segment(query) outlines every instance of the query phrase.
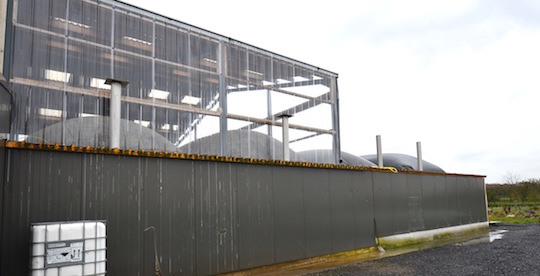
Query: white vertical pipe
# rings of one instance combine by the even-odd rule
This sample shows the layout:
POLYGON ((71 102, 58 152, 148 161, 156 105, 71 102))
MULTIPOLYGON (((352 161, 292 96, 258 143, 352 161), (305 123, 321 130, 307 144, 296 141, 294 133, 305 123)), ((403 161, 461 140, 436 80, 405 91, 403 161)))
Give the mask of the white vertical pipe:
POLYGON ((113 82, 111 85, 110 113, 110 148, 120 148, 120 130, 121 108, 121 91, 122 87, 120 82, 113 82))
POLYGON ((285 161, 290 161, 289 144, 289 124, 288 119, 289 121, 289 117, 288 115, 284 115, 283 117, 282 115, 282 122, 283 150, 283 157, 285 161))
POLYGON ((377 135, 376 137, 377 155, 377 163, 379 167, 383 167, 383 161, 382 150, 381 135, 377 135))
POLYGON ((417 142, 416 144, 417 148, 417 153, 418 169, 419 171, 423 171, 423 164, 422 155, 421 142, 417 142))
POLYGON ((105 84, 111 85, 110 105, 109 124, 109 147, 112 149, 120 147, 120 133, 121 111, 121 95, 122 87, 126 87, 128 84, 128 82, 108 78, 105 82, 105 84))

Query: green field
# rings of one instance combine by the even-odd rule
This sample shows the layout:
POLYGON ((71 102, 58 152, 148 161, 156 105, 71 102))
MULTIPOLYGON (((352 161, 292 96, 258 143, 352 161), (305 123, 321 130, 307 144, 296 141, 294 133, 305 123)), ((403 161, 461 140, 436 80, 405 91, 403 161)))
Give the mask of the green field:
POLYGON ((536 224, 540 223, 540 179, 529 179, 525 181, 511 182, 516 184, 490 184, 486 185, 487 198, 488 202, 488 215, 490 221, 499 221, 508 224, 536 224))
POLYGON ((540 224, 540 209, 538 203, 534 205, 520 205, 517 209, 512 205, 509 212, 505 212, 502 206, 496 207, 489 207, 488 217, 490 221, 498 221, 507 224, 540 224), (529 211, 535 212, 531 214, 529 211))

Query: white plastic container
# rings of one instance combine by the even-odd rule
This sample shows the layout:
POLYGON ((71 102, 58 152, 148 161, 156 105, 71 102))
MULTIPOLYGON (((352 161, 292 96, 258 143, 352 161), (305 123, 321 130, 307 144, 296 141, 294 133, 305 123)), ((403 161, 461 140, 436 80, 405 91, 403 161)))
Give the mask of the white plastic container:
POLYGON ((31 275, 34 276, 43 276, 106 275, 106 227, 104 222, 100 221, 79 221, 75 222, 61 222, 32 224, 31 275))

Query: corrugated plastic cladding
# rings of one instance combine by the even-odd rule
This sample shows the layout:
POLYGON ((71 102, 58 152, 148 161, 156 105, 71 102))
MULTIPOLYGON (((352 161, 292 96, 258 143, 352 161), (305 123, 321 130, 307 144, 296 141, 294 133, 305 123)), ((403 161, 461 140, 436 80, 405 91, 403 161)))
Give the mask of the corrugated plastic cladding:
MULTIPOLYGON (((284 112, 296 115, 291 121, 291 148, 301 150, 311 147, 334 149, 334 159, 338 160, 339 147, 337 74, 242 43, 208 31, 115 1, 67 0, 48 1, 28 0, 14 0, 13 31, 10 39, 14 47, 10 55, 10 76, 6 76, 14 91, 14 113, 9 139, 37 143, 99 147, 108 145, 109 88, 103 81, 109 77, 130 83, 122 92, 121 116, 122 120, 120 148, 127 149, 208 153, 207 149, 198 147, 194 142, 214 134, 224 138, 227 131, 257 132, 268 136, 272 160, 280 150, 272 140, 281 141, 280 114, 284 112)), ((219 151, 210 154, 226 154, 234 151, 236 141, 217 140, 219 151)), ((248 151, 246 157, 258 156, 256 152, 248 151)))

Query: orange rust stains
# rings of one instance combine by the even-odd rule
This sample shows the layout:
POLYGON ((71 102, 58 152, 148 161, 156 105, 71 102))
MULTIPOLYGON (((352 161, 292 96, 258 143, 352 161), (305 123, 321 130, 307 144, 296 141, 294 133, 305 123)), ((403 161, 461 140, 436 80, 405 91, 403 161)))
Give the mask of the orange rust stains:
MULTIPOLYGON (((400 173, 422 174, 443 175, 463 175, 459 174, 438 173, 421 171, 403 171, 388 167, 382 168, 374 167, 333 164, 313 163, 301 161, 270 160, 244 157, 238 157, 211 155, 207 155, 184 153, 174 152, 174 153, 151 151, 126 149, 121 150, 117 148, 113 149, 107 148, 104 145, 99 148, 95 148, 88 145, 85 147, 72 145, 70 146, 61 146, 57 143, 53 145, 43 143, 35 144, 30 143, 4 140, 0 142, 0 147, 13 149, 36 150, 94 154, 101 154, 127 156, 174 159, 201 161, 226 162, 231 163, 238 163, 260 165, 267 165, 297 167, 324 169, 350 170, 359 171, 371 171, 391 173, 399 172, 400 173)), ((466 176, 485 177, 477 175, 468 175, 466 176)))

